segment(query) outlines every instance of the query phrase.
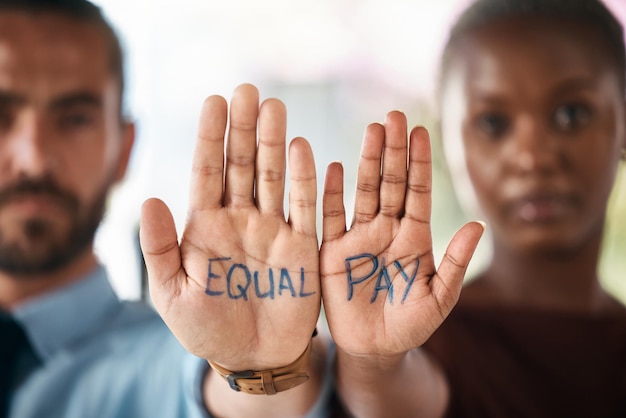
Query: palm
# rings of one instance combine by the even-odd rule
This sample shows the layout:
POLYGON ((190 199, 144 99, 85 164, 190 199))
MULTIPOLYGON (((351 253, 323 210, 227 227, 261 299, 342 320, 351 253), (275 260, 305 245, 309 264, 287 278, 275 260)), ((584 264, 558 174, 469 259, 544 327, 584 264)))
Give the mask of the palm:
MULTIPOLYGON (((220 100, 206 106, 195 156, 189 215, 180 246, 169 263, 157 250, 171 240, 158 245, 145 238, 144 252, 160 257, 161 266, 152 265, 151 292, 155 305, 170 328, 190 352, 228 367, 261 369, 279 366, 298 357, 308 344, 319 313, 320 298, 317 241, 315 233, 315 174, 311 151, 306 141, 297 138, 291 145, 290 161, 293 167, 291 183, 290 220, 286 222, 282 211, 285 173, 284 108, 276 101, 263 103, 259 116, 259 144, 257 149, 255 128, 246 133, 233 132, 232 125, 256 126, 258 104, 236 104, 234 98, 230 118, 241 118, 245 121, 231 122, 224 186, 222 171, 223 139, 225 124, 225 113, 220 100), (164 266, 172 272, 166 275, 164 266)), ((155 219, 166 210, 161 202, 150 202, 149 206, 160 206, 149 215, 155 219)), ((252 92, 246 87, 241 94, 247 99, 252 92)), ((153 257, 146 255, 149 270, 153 257)))
MULTIPOLYGON (((434 265, 430 224, 430 197, 431 167, 429 139, 424 129, 412 132, 409 165, 407 172, 406 123, 403 115, 391 112, 384 128, 373 124, 366 134, 360 166, 353 226, 346 232, 342 200, 342 175, 340 166, 330 166, 327 176, 324 203, 324 236, 320 257, 325 308, 332 334, 338 346, 345 351, 357 355, 386 355, 404 352, 423 343, 443 321, 458 299, 465 266, 451 264, 449 256, 445 257, 438 275, 434 265)), ((478 240, 476 228, 471 227, 474 231, 465 231, 453 241, 456 247, 463 247, 461 256, 468 260, 478 240)))
POLYGON ((429 280, 434 272, 433 262, 429 247, 430 235, 420 234, 419 229, 396 220, 377 218, 369 225, 357 225, 346 237, 324 245, 322 252, 324 279, 324 301, 333 334, 338 344, 348 351, 362 354, 381 349, 387 352, 404 352, 427 338, 434 329, 431 324, 439 324, 443 318, 440 311, 433 310, 429 280), (348 283, 346 275, 346 260, 352 259, 350 266, 352 283, 348 283), (419 243, 419 236, 427 236, 425 245, 419 243), (370 274, 370 278, 358 283, 356 282, 370 274), (415 243, 413 249, 403 243, 415 243), (371 256, 353 259, 365 253, 371 256), (396 241, 402 240, 403 244, 395 244, 393 235, 396 241))

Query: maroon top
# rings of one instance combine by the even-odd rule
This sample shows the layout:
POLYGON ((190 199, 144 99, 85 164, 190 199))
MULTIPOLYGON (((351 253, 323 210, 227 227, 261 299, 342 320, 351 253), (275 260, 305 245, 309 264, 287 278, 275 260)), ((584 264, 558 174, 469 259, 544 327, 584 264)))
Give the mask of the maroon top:
POLYGON ((447 417, 552 417, 626 417, 626 308, 621 314, 611 317, 592 317, 584 315, 499 308, 470 308, 459 304, 426 344, 424 348, 442 364, 449 380, 452 395, 447 417))

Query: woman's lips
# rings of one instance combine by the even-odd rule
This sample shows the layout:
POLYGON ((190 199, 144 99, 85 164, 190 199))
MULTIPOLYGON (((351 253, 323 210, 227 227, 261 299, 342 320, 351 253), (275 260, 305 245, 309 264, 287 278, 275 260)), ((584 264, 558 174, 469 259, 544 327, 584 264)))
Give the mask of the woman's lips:
POLYGON ((562 219, 572 212, 576 206, 576 201, 572 196, 563 194, 546 194, 522 198, 513 202, 512 207, 512 214, 525 222, 532 223, 549 223, 556 222, 562 219))

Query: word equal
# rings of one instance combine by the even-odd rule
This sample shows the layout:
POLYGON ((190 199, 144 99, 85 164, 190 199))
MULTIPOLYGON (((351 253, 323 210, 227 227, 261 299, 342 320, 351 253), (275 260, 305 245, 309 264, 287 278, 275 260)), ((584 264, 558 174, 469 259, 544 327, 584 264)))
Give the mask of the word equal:
POLYGON ((297 292, 289 272, 286 268, 274 269, 269 267, 266 275, 261 275, 259 271, 251 271, 246 264, 238 263, 233 263, 227 271, 225 278, 213 272, 213 263, 229 261, 231 257, 209 258, 207 283, 205 293, 210 296, 220 296, 226 293, 229 298, 234 300, 241 299, 247 301, 252 294, 261 299, 268 298, 273 299, 277 296, 287 295, 293 298, 304 298, 316 294, 316 292, 305 292, 305 275, 304 268, 300 268, 299 286, 297 292))

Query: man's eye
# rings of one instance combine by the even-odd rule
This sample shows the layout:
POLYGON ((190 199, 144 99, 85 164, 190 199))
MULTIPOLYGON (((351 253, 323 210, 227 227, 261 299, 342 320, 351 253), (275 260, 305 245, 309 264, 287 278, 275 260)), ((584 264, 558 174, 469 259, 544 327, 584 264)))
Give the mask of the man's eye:
POLYGON ((89 115, 81 113, 75 113, 73 114, 69 114, 62 117, 61 122, 62 126, 68 128, 74 128, 88 126, 92 124, 93 120, 89 115))
POLYGON ((557 108, 553 116, 555 126, 560 130, 565 131, 571 131, 587 125, 591 118, 591 111, 587 106, 580 104, 566 104, 568 105, 563 105, 557 108))
POLYGON ((14 122, 14 118, 12 114, 10 112, 6 111, 0 109, 0 129, 8 129, 12 126, 14 122))
POLYGON ((480 131, 488 136, 493 138, 497 138, 501 136, 506 132, 509 127, 509 121, 505 116, 498 114, 492 113, 494 114, 487 114, 483 115, 476 119, 475 125, 480 131))

